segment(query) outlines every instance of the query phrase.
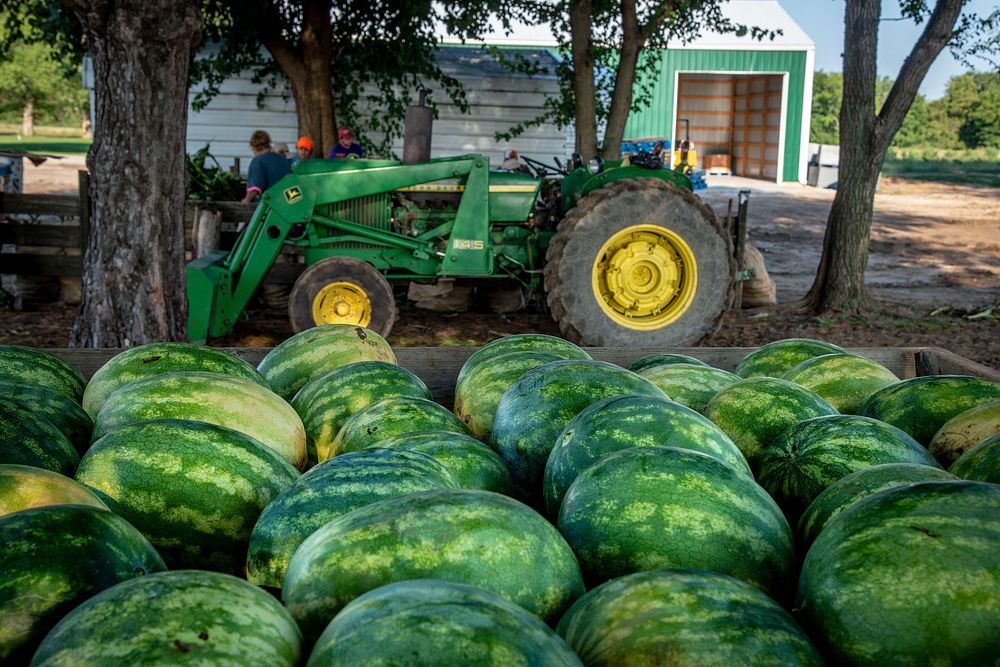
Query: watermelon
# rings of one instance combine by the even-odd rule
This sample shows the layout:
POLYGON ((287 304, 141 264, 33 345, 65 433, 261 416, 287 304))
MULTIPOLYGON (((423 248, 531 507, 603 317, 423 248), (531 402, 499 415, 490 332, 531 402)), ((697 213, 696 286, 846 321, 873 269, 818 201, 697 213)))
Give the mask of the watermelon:
POLYGON ((941 468, 924 447, 900 429, 871 418, 852 415, 831 415, 803 420, 785 429, 765 447, 760 457, 760 466, 757 479, 761 486, 773 496, 793 524, 809 504, 825 489, 848 474, 880 464, 893 463, 912 463, 941 468))
POLYGON ((884 421, 905 431, 922 444, 928 445, 937 431, 950 419, 978 405, 1000 400, 1000 382, 970 376, 940 375, 911 378, 885 388, 871 395, 860 407, 857 413, 884 421))
POLYGON ((440 405, 430 400, 410 397, 385 398, 355 413, 346 421, 330 447, 330 456, 336 456, 345 452, 358 451, 371 447, 380 441, 395 436, 410 433, 441 430, 464 434, 468 433, 466 427, 456 416, 440 405))
POLYGON ((301 471, 306 465, 305 433, 300 419, 290 405, 270 391, 254 383, 235 376, 202 372, 178 372, 153 376, 134 382, 114 392, 109 396, 95 422, 94 440, 130 424, 146 420, 177 419, 204 422, 238 430, 269 446, 301 471))
POLYGON ((899 382, 899 378, 888 369, 878 363, 861 356, 841 352, 822 355, 805 360, 789 369, 782 377, 815 392, 843 414, 855 414, 864 400, 872 394, 888 386, 899 382))
POLYGON ((800 576, 797 606, 811 635, 829 655, 832 663, 860 665, 912 664, 945 665, 995 665, 1000 648, 1000 485, 967 481, 923 482, 887 490, 862 499, 830 520, 807 552, 800 576))
POLYGON ((444 431, 429 431, 420 433, 403 434, 377 442, 376 447, 423 453, 432 457, 442 463, 452 472, 461 488, 486 490, 508 495, 513 494, 513 486, 509 472, 503 462, 494 451, 479 441, 467 435, 444 431))
POLYGON ((638 359, 634 361, 627 366, 628 370, 641 374, 646 370, 676 364, 691 364, 705 366, 710 366, 703 361, 688 355, 672 353, 663 353, 646 356, 638 359))
POLYGON ((703 453, 659 446, 632 448, 609 454, 582 472, 567 490, 558 518, 558 529, 576 554, 588 586, 634 572, 673 567, 696 567, 720 572, 741 579, 777 598, 783 596, 792 564, 793 550, 791 529, 776 503, 748 476, 703 453))
POLYGON ((587 360, 560 360, 533 369, 516 381, 503 395, 497 409, 491 441, 510 471, 517 496, 538 507, 542 501, 542 485, 546 461, 559 436, 570 420, 590 404, 605 398, 632 394, 666 398, 662 390, 638 375, 609 363, 587 360))
POLYGON ((632 574, 609 581, 590 591, 574 603, 560 621, 557 630, 588 667, 618 667, 622 665, 746 665, 783 667, 787 665, 823 667, 823 662, 816 650, 788 613, 762 592, 740 581, 718 573, 694 569, 664 569, 632 574))
POLYGON ((955 480, 956 476, 936 467, 911 463, 889 463, 866 468, 845 476, 828 487, 811 502, 799 519, 797 529, 803 551, 808 548, 830 520, 859 500, 871 495, 888 489, 920 482, 948 480, 955 480))
POLYGON ((271 350, 261 361, 258 368, 274 392, 286 400, 291 400, 306 383, 349 363, 365 361, 382 361, 395 364, 396 359, 391 347, 379 334, 374 331, 353 325, 341 324, 327 324, 305 330, 287 339, 271 350))
POLYGON ((97 491, 113 510, 138 528, 155 546, 171 568, 194 568, 242 574, 252 529, 264 508, 298 478, 298 472, 274 451, 241 432, 211 424, 181 420, 157 420, 128 425, 99 439, 81 460, 76 479, 97 491))
POLYGON ((151 544, 122 517, 105 510, 79 505, 54 505, 24 510, 0 518, 0 624, 0 660, 6 664, 24 663, 48 631, 66 614, 80 603, 102 590, 124 580, 165 569, 165 565, 151 544))
POLYGON ((1000 400, 988 403, 983 403, 958 414, 942 425, 932 438, 927 449, 947 468, 961 456, 982 441, 1000 432, 1000 400))
POLYGON ((1000 433, 984 440, 958 458, 949 468, 949 472, 963 479, 982 481, 1000 484, 1000 433))
POLYGON ((352 510, 381 500, 419 491, 458 487, 456 479, 444 465, 424 454, 386 449, 373 449, 345 454, 324 462, 313 468, 290 486, 265 508, 257 521, 250 538, 247 559, 247 579, 255 584, 280 588, 289 562, 294 551, 307 537, 330 521, 352 510))
POLYGON ((708 403, 721 389, 740 380, 740 377, 728 372, 701 364, 689 364, 678 363, 653 367, 640 372, 640 375, 658 387, 674 401, 701 413, 708 403))
POLYGON ((96 417, 107 398, 116 390, 130 383, 150 376, 174 372, 191 371, 221 373, 240 377, 270 389, 263 377, 250 363, 218 348, 177 342, 163 342, 143 345, 126 350, 114 356, 95 372, 86 387, 82 401, 83 407, 91 417, 96 417))
POLYGON ((506 354, 491 358, 486 362, 478 364, 474 369, 465 375, 461 383, 456 386, 454 412, 468 427, 473 436, 482 440, 488 442, 492 431, 497 407, 501 398, 510 386, 530 370, 561 358, 548 353, 524 351, 506 354))
POLYGON ((71 443, 59 429, 45 418, 35 415, 31 408, 20 402, 7 398, 0 398, 0 464, 17 464, 35 466, 72 476, 80 457, 71 443))
POLYGON ((692 410, 665 398, 640 396, 614 396, 591 404, 571 420, 557 440, 548 458, 544 472, 543 492, 546 514, 556 518, 565 492, 582 471, 608 454, 633 447, 661 445, 694 450, 710 456, 749 476, 751 472, 745 458, 729 437, 711 421, 692 410))
POLYGON ((295 395, 291 404, 301 418, 306 432, 309 463, 313 465, 320 460, 331 458, 330 448, 336 436, 348 418, 365 407, 385 398, 402 397, 432 398, 427 386, 413 373, 394 364, 381 361, 367 361, 347 364, 308 382, 295 395))
POLYGON ((82 398, 86 382, 84 377, 76 368, 59 358, 44 351, 18 345, 0 344, 0 381, 18 383, 39 385, 66 396, 79 404, 82 398))
POLYGON ((511 665, 582 666, 579 659, 553 630, 520 607, 489 591, 466 584, 437 580, 415 580, 390 584, 364 594, 347 605, 328 625, 314 647, 308 665, 312 667, 355 667, 359 665, 468 665, 504 667, 511 665))
POLYGON ((788 338, 769 343, 750 353, 739 363, 735 370, 735 374, 744 378, 763 376, 780 378, 790 369, 805 360, 825 354, 846 352, 841 347, 824 341, 800 338, 788 338))
POLYGON ((116 585, 91 598, 68 614, 43 641, 31 663, 31 667, 132 667, 136 665, 180 665, 226 667, 245 667, 249 665, 266 665, 270 667, 294 667, 300 664, 303 649, 301 633, 282 605, 266 592, 234 576, 204 571, 171 571, 153 574, 116 585))
POLYGON ((79 455, 83 455, 89 446, 93 423, 90 417, 79 404, 64 395, 39 385, 4 382, 0 382, 0 396, 21 403, 35 415, 48 421, 60 431, 70 442, 79 455))
POLYGON ((755 377, 732 384, 721 390, 706 406, 704 415, 721 428, 735 443, 747 459, 755 473, 759 467, 759 459, 765 447, 784 429, 800 421, 814 417, 838 414, 835 409, 815 393, 789 381, 771 377, 755 377))
POLYGON ((49 470, 32 466, 5 464, 0 466, 0 517, 23 510, 52 505, 86 505, 107 510, 107 507, 94 492, 71 478, 49 470))
POLYGON ((567 543, 550 523, 526 506, 506 496, 479 490, 441 489, 392 498, 359 508, 334 520, 317 530, 295 551, 286 574, 281 598, 307 637, 316 637, 342 608, 363 593, 389 583, 410 579, 433 578, 480 586, 522 607, 550 624, 584 591, 579 567, 567 543))
POLYGON ((580 347, 562 338, 544 334, 515 334, 502 337, 483 346, 474 352, 465 362, 460 370, 456 380, 456 386, 460 386, 463 382, 464 378, 478 366, 500 356, 517 352, 536 352, 550 354, 562 359, 591 359, 590 355, 580 347))

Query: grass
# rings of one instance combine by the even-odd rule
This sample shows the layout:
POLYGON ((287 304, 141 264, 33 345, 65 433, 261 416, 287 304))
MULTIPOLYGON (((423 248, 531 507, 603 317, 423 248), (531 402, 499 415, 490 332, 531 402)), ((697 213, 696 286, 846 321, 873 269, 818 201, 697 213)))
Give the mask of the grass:
POLYGON ((955 149, 909 148, 892 150, 887 157, 883 169, 884 175, 901 178, 951 183, 1000 187, 1000 149, 955 149))
POLYGON ((0 150, 17 151, 26 151, 45 154, 68 155, 86 155, 92 140, 83 138, 79 128, 52 127, 45 126, 36 127, 35 137, 20 137, 20 124, 0 123, 0 150))

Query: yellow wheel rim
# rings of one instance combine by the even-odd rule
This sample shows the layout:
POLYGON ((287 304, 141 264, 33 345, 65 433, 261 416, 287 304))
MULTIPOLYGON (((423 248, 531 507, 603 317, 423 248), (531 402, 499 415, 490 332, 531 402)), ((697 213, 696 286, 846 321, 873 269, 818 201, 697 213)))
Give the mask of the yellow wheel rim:
POLYGON ((679 235, 668 229, 655 225, 635 225, 619 231, 608 239, 597 254, 592 271, 592 283, 595 296, 602 310, 614 321, 624 327, 635 330, 654 330, 674 322, 682 316, 692 304, 697 288, 697 266, 693 251, 679 235))
POLYGON ((368 326, 371 320, 372 306, 367 294, 360 286, 349 282, 335 282, 326 285, 317 293, 312 302, 312 315, 316 325, 327 324, 355 324, 361 326, 368 326))

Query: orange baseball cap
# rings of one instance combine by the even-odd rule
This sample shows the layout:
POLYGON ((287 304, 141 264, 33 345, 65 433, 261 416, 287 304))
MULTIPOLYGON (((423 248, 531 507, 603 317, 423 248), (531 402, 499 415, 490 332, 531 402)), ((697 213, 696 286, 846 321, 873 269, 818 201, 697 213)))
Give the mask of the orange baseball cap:
POLYGON ((296 146, 298 148, 304 148, 310 151, 312 151, 314 147, 312 140, 307 136, 303 136, 298 139, 296 146))

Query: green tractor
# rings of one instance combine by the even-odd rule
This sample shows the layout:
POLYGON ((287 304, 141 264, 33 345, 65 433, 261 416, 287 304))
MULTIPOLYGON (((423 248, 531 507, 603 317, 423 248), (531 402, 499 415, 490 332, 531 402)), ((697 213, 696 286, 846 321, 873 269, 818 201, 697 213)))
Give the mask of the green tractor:
POLYGON ((263 194, 261 203, 230 251, 216 251, 187 264, 188 336, 194 343, 229 334, 286 244, 302 247, 306 267, 290 290, 289 319, 295 332, 326 323, 354 323, 388 335, 397 315, 392 283, 434 283, 440 280, 470 280, 480 285, 514 285, 537 293, 544 288, 548 308, 566 338, 583 345, 645 347, 693 344, 714 330, 731 301, 736 271, 731 239, 711 209, 694 196, 688 176, 639 159, 582 165, 577 157, 565 170, 531 161, 532 174, 493 170, 487 156, 467 155, 411 164, 385 160, 307 161, 263 194), (552 172, 561 172, 562 179, 548 178, 552 172))

